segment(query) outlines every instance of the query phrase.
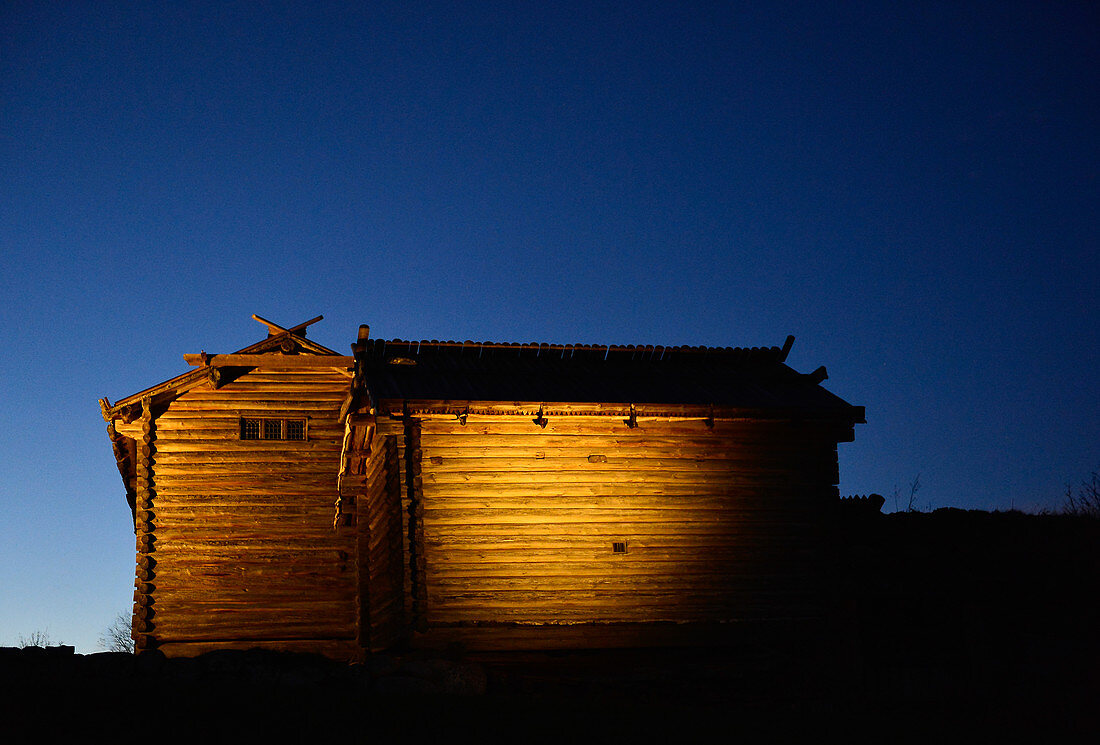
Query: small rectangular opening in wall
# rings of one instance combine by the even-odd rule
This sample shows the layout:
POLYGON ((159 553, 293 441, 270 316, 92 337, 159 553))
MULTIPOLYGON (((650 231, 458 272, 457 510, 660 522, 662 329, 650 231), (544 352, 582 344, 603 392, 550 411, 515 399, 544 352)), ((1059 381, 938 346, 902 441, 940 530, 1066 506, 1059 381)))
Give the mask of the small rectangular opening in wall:
POLYGON ((260 440, 261 424, 261 419, 243 418, 241 421, 241 440, 260 440))
POLYGON ((253 417, 242 417, 240 421, 240 440, 293 440, 302 441, 307 440, 306 419, 298 419, 266 418, 253 417))
POLYGON ((612 552, 616 554, 623 554, 627 553, 627 541, 612 541, 612 552))

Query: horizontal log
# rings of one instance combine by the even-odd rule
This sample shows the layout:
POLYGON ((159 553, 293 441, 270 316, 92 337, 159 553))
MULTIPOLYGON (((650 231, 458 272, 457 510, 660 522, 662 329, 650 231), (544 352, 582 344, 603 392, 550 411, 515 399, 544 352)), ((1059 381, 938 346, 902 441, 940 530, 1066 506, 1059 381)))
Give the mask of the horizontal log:
MULTIPOLYGON (((197 388, 182 394, 181 398, 211 398, 247 395, 265 394, 269 396, 291 396, 288 394, 299 394, 304 397, 319 395, 329 398, 339 393, 346 394, 349 386, 348 378, 335 372, 329 375, 307 377, 288 373, 284 375, 267 375, 261 376, 256 373, 247 374, 217 389, 197 388)), ((166 411, 172 411, 172 403, 166 411)))
POLYGON ((205 514, 199 513, 166 512, 157 528, 157 553, 170 551, 197 550, 204 545, 213 545, 218 541, 231 541, 240 546, 242 552, 264 544, 280 547, 297 536, 301 540, 310 542, 326 549, 342 549, 351 540, 331 531, 332 509, 303 514, 274 512, 258 517, 243 517, 218 513, 205 514))
POLYGON ((428 573, 427 586, 430 592, 445 593, 510 591, 551 592, 597 591, 609 594, 619 593, 629 597, 630 593, 646 589, 685 592, 692 590, 715 591, 735 588, 767 589, 809 587, 803 576, 793 570, 783 574, 772 574, 768 577, 744 576, 730 572, 668 574, 655 571, 642 571, 614 574, 534 574, 530 576, 516 577, 509 574, 454 577, 446 573, 428 573))
POLYGON ((334 380, 331 384, 306 386, 298 385, 285 385, 270 383, 254 386, 244 386, 236 384, 228 384, 216 390, 206 389, 195 389, 174 400, 162 416, 175 416, 205 404, 235 401, 239 402, 264 401, 280 402, 292 409, 302 406, 319 406, 339 408, 340 404, 347 393, 348 384, 346 380, 334 380))
POLYGON ((430 585, 433 578, 464 578, 476 580, 494 577, 520 578, 525 577, 533 578, 570 576, 583 577, 711 575, 725 577, 740 577, 754 580, 792 575, 804 576, 809 558, 775 556, 775 553, 711 559, 704 551, 694 557, 663 559, 634 554, 614 555, 609 551, 604 558, 589 559, 583 556, 562 556, 545 559, 533 558, 529 560, 518 554, 495 561, 447 562, 439 560, 429 552, 426 558, 426 576, 430 585))
POLYGON ((832 455, 816 457, 811 454, 802 454, 797 457, 768 456, 763 458, 737 453, 725 458, 716 454, 670 457, 653 450, 637 450, 581 448, 566 456, 518 454, 518 457, 446 457, 428 454, 421 467, 424 474, 435 474, 437 478, 452 478, 462 475, 477 477, 484 473, 559 473, 565 471, 575 471, 581 473, 613 473, 621 471, 645 473, 659 476, 668 473, 734 473, 755 470, 785 470, 809 467, 823 469, 832 467, 836 460, 832 455), (577 453, 594 451, 583 457, 577 453))
POLYGON ((170 571, 175 567, 198 567, 202 566, 221 567, 234 562, 264 564, 284 562, 299 568, 304 567, 343 564, 350 560, 351 552, 329 546, 304 546, 300 548, 286 549, 269 548, 265 550, 240 549, 236 551, 228 547, 205 547, 191 546, 185 551, 169 544, 168 548, 158 548, 157 556, 159 568, 163 571, 170 571))
POLYGON ((222 454, 240 452, 244 453, 255 452, 282 452, 291 457, 299 457, 304 453, 320 454, 334 452, 339 453, 341 442, 335 438, 317 438, 304 441, 280 440, 250 440, 244 441, 229 439, 192 440, 175 442, 170 440, 156 443, 157 454, 171 453, 222 454))
POLYGON ((156 533, 156 552, 205 550, 248 551, 311 551, 346 550, 346 546, 354 545, 354 537, 332 532, 330 520, 327 532, 318 531, 275 537, 262 530, 249 533, 237 533, 229 535, 217 526, 184 530, 174 529, 169 526, 163 526, 156 533), (319 540, 322 535, 326 536, 327 540, 319 540))
MULTIPOLYGON (((537 427, 530 419, 515 415, 502 416, 470 415, 463 426, 456 418, 426 419, 421 423, 422 436, 453 435, 461 437, 483 435, 578 434, 596 431, 612 432, 630 437, 638 437, 637 428, 631 428, 615 414, 603 416, 561 416, 549 419, 545 428, 537 427)), ((764 436, 777 437, 784 434, 819 433, 831 431, 833 426, 807 422, 797 424, 787 421, 762 420, 758 421, 734 421, 718 418, 712 427, 706 426, 705 418, 693 421, 659 423, 650 421, 648 430, 679 435, 701 435, 709 437, 739 437, 750 438, 764 436)), ((640 419, 645 423, 646 417, 641 414, 640 419)))
POLYGON ((664 593, 675 595, 698 593, 712 593, 721 594, 737 590, 746 591, 769 587, 768 583, 759 577, 742 580, 723 575, 703 575, 677 576, 636 574, 620 576, 559 576, 459 578, 435 576, 428 580, 429 598, 446 599, 457 595, 523 592, 536 592, 542 596, 547 592, 562 593, 563 598, 578 593, 597 593, 603 602, 612 602, 617 595, 619 602, 631 603, 646 593, 664 593))
MULTIPOLYGON (((481 469, 499 467, 504 464, 497 462, 480 465, 453 461, 470 461, 481 458, 497 461, 515 461, 520 468, 522 462, 559 460, 573 463, 577 467, 596 469, 604 464, 588 461, 590 455, 605 455, 608 459, 608 468, 619 462, 643 461, 637 465, 647 466, 646 460, 677 460, 704 463, 710 461, 728 461, 732 467, 798 465, 805 462, 828 462, 834 458, 831 452, 814 454, 795 449, 788 453, 771 452, 755 454, 733 447, 716 447, 705 448, 681 445, 677 443, 644 445, 629 448, 607 444, 594 444, 576 443, 572 446, 559 446, 527 445, 513 441, 492 447, 470 446, 463 447, 433 446, 424 447, 420 458, 426 471, 438 466, 452 467, 457 470, 464 466, 473 466, 481 469)), ((557 464, 536 464, 540 468, 557 468, 557 464)))
POLYGON ((232 516, 247 512, 261 511, 267 509, 276 510, 331 511, 335 498, 335 489, 318 489, 308 497, 287 496, 279 492, 264 494, 232 494, 219 491, 189 492, 177 494, 166 492, 159 495, 156 501, 156 511, 162 513, 167 509, 204 512, 215 511, 232 516))
POLYGON ((243 623, 236 616, 220 621, 200 624, 198 619, 189 617, 179 622, 173 619, 158 623, 156 631, 158 641, 170 643, 176 640, 224 640, 228 638, 243 641, 254 639, 315 639, 321 637, 353 636, 355 622, 341 621, 328 622, 303 620, 286 620, 280 623, 268 622, 243 623))
POLYGON ((797 418, 799 426, 850 422, 853 415, 862 419, 862 411, 856 410, 824 414, 816 420, 806 419, 806 411, 793 408, 783 409, 772 406, 761 408, 745 408, 689 404, 618 402, 576 402, 474 400, 420 399, 401 400, 383 399, 378 402, 381 410, 399 415, 406 410, 427 425, 436 420, 455 422, 455 413, 468 411, 467 422, 495 421, 507 417, 534 417, 541 408, 545 417, 626 417, 633 406, 639 420, 666 425, 668 419, 706 420, 713 417, 717 423, 727 421, 752 423, 759 422, 791 423, 797 418))
POLYGON ((474 621, 497 623, 506 622, 532 623, 563 622, 665 622, 732 621, 755 616, 770 615, 778 605, 774 603, 758 603, 754 605, 735 597, 720 601, 712 598, 698 599, 693 602, 669 600, 663 603, 650 603, 631 606, 626 604, 595 604, 582 598, 570 604, 516 605, 475 602, 471 604, 449 603, 442 605, 434 598, 428 598, 427 620, 429 625, 474 621))
MULTIPOLYGON (((758 442, 772 442, 777 443, 797 441, 828 444, 835 447, 841 436, 852 433, 851 425, 839 426, 830 425, 822 426, 795 427, 785 422, 782 429, 759 428, 756 423, 751 423, 752 429, 723 429, 700 426, 700 422, 692 421, 687 429, 676 429, 670 425, 639 418, 637 428, 624 425, 626 420, 618 417, 573 417, 578 426, 573 428, 561 427, 544 430, 538 427, 527 428, 525 424, 516 432, 473 430, 440 432, 436 430, 429 430, 428 436, 435 438, 454 436, 459 439, 486 436, 507 436, 520 438, 554 436, 606 436, 632 438, 654 437, 659 438, 718 438, 733 442, 753 443, 758 442)), ((528 421, 527 417, 521 416, 514 420, 520 422, 528 421)), ((440 417, 449 423, 454 421, 453 417, 440 417)))
POLYGON ((337 614, 353 614, 355 603, 354 583, 341 583, 340 587, 326 590, 322 593, 310 592, 306 585, 285 584, 265 591, 262 587, 229 588, 214 584, 194 588, 188 587, 168 588, 156 595, 157 622, 173 618, 178 621, 179 614, 173 611, 173 607, 182 604, 190 605, 203 604, 211 615, 216 613, 215 606, 225 610, 234 609, 255 614, 266 614, 276 620, 285 607, 296 607, 301 613, 327 617, 337 614))
POLYGON ((334 447, 328 452, 294 455, 280 450, 249 451, 237 449, 231 452, 212 450, 185 452, 157 452, 153 458, 153 468, 156 473, 161 466, 180 467, 190 464, 197 468, 209 465, 225 468, 238 468, 245 469, 255 466, 264 467, 274 464, 284 464, 289 468, 294 464, 311 464, 318 469, 335 469, 339 463, 339 450, 334 447))
MULTIPOLYGON (((545 550, 557 553, 576 550, 598 550, 602 552, 609 550, 611 540, 606 533, 587 535, 574 534, 564 531, 556 535, 533 533, 526 535, 507 534, 497 535, 484 535, 475 530, 462 535, 453 530, 445 539, 428 536, 424 542, 425 547, 460 555, 466 552, 531 551, 545 550)), ((615 534, 613 538, 628 540, 630 551, 648 551, 699 550, 703 547, 741 549, 771 547, 797 549, 812 547, 813 532, 788 531, 780 527, 775 531, 766 532, 759 530, 731 530, 723 533, 643 535, 630 536, 615 534)))
POLYGON ((447 492, 454 488, 464 494, 476 488, 488 494, 492 494, 525 486, 557 486, 560 492, 585 491, 602 485, 629 486, 639 485, 644 486, 697 487, 703 492, 724 493, 732 486, 753 484, 810 485, 821 484, 823 474, 827 474, 826 468, 807 467, 799 469, 762 469, 727 471, 665 471, 614 469, 578 469, 574 468, 557 471, 537 470, 532 471, 445 473, 427 472, 422 475, 424 485, 440 492, 447 492))
POLYGON ((319 496, 322 501, 329 500, 330 505, 335 499, 335 483, 318 482, 314 483, 298 483, 280 484, 277 489, 272 484, 259 481, 246 485, 234 485, 203 483, 186 484, 172 483, 158 487, 158 500, 182 499, 190 495, 206 495, 215 492, 229 496, 242 496, 265 497, 282 501, 288 499, 304 500, 319 496))
POLYGON ((246 642, 235 640, 174 641, 162 640, 156 647, 168 657, 193 657, 208 652, 227 649, 244 650, 254 648, 259 648, 277 651, 302 652, 321 654, 334 659, 358 660, 361 653, 357 642, 354 638, 320 639, 303 639, 276 640, 266 639, 252 639, 246 642))
POLYGON ((207 577, 218 577, 217 582, 226 583, 228 577, 283 577, 290 578, 318 574, 329 574, 336 578, 338 582, 351 581, 347 576, 354 573, 355 565, 353 547, 347 547, 353 550, 345 550, 348 559, 339 559, 330 554, 291 552, 281 555, 273 553, 252 555, 244 554, 230 560, 218 553, 198 554, 173 550, 162 555, 155 582, 161 589, 173 586, 171 578, 179 576, 207 577))
MULTIPOLYGON (((168 537, 195 537, 221 535, 232 537, 265 534, 274 537, 312 534, 317 541, 330 544, 333 538, 331 511, 326 520, 323 514, 251 517, 220 517, 215 521, 204 515, 172 515, 168 518, 156 518, 156 529, 158 537, 163 533, 168 537)), ((164 546, 157 550, 167 550, 164 546)))
POLYGON ((732 602, 768 605, 804 596, 805 592, 798 589, 768 589, 757 583, 744 583, 743 591, 721 589, 710 591, 670 592, 660 589, 637 589, 620 592, 609 592, 602 590, 557 591, 553 589, 537 590, 532 589, 454 592, 439 592, 429 587, 428 599, 431 612, 464 608, 500 612, 517 612, 537 608, 554 612, 578 611, 583 614, 585 610, 618 606, 625 612, 637 612, 644 609, 663 607, 681 609, 688 607, 705 609, 732 602))
POLYGON ((783 510, 788 518, 799 512, 810 513, 816 505, 825 505, 825 498, 812 494, 770 493, 762 489, 710 488, 703 484, 694 484, 691 488, 667 489, 667 494, 651 493, 662 484, 644 485, 648 488, 612 489, 613 485, 593 484, 562 484, 557 491, 542 490, 538 494, 533 490, 485 488, 460 492, 445 490, 437 485, 425 490, 424 509, 443 509, 480 511, 488 509, 656 509, 740 511, 767 510, 783 510))
POLYGON ((156 573, 156 601, 159 608, 162 600, 177 596, 184 587, 192 590, 205 589, 204 597, 217 598, 231 592, 247 592, 254 603, 261 604, 275 592, 280 590, 303 593, 323 599, 339 593, 351 593, 354 581, 350 578, 354 570, 350 565, 342 571, 337 567, 304 568, 298 571, 289 571, 284 563, 274 563, 270 566, 262 567, 249 564, 239 567, 234 567, 229 571, 215 567, 173 568, 156 573), (321 593, 316 590, 318 582, 332 585, 321 593))
MULTIPOLYGON (((780 479, 738 477, 722 481, 702 482, 660 482, 636 481, 628 482, 538 483, 526 484, 504 483, 490 486, 476 483, 453 483, 441 484, 428 481, 422 484, 425 505, 443 504, 447 498, 460 498, 490 500, 496 498, 533 497, 619 497, 642 496, 652 497, 703 496, 719 497, 730 496, 732 501, 743 489, 772 487, 777 490, 795 490, 806 495, 805 502, 810 504, 813 484, 780 479)), ((164 484, 158 484, 158 489, 164 489, 164 484)), ((778 495, 772 502, 780 501, 778 495)))
POLYGON ((559 428, 555 430, 543 430, 536 427, 520 432, 488 432, 479 434, 468 432, 427 432, 422 435, 422 444, 432 447, 451 443, 455 446, 471 446, 483 441, 493 444, 503 441, 514 441, 533 444, 542 441, 557 444, 570 441, 606 441, 624 443, 662 443, 681 442, 694 445, 721 443, 749 448, 771 445, 781 446, 788 443, 799 443, 809 446, 836 447, 835 443, 815 432, 792 430, 769 432, 765 431, 719 432, 702 428, 681 431, 655 428, 640 428, 615 430, 594 425, 587 427, 577 427, 570 431, 559 428))
POLYGON ((310 417, 314 416, 333 419, 337 418, 340 403, 334 395, 331 400, 296 397, 279 398, 270 396, 251 395, 247 396, 226 396, 207 398, 180 398, 174 402, 172 411, 176 413, 194 412, 209 412, 220 417, 235 411, 254 413, 258 415, 310 417))
POLYGON ((761 525, 774 524, 778 529, 787 524, 779 515, 750 508, 732 501, 725 509, 721 505, 705 508, 695 505, 679 508, 674 504, 648 504, 640 507, 593 505, 575 506, 563 498, 561 506, 520 505, 504 508, 489 504, 477 509, 465 507, 451 508, 433 504, 425 507, 423 513, 426 530, 446 529, 450 526, 470 526, 466 533, 477 534, 479 526, 490 527, 495 525, 542 526, 549 528, 555 524, 602 525, 630 524, 649 525, 651 530, 654 523, 665 523, 679 531, 684 525, 721 526, 732 532, 759 531, 761 525))
POLYGON ((338 453, 332 452, 316 454, 284 453, 281 461, 256 462, 251 455, 237 460, 230 458, 217 462, 197 462, 189 465, 182 458, 168 463, 159 462, 153 466, 153 477, 158 487, 171 483, 192 483, 209 479, 213 484, 227 479, 245 480, 270 479, 274 482, 281 479, 322 480, 328 478, 334 480, 338 474, 338 453))
POLYGON ((812 552, 805 552, 792 539, 777 546, 765 544, 749 546, 729 542, 701 541, 696 544, 657 548, 637 546, 632 540, 625 555, 612 553, 611 538, 601 545, 541 548, 514 545, 510 548, 487 551, 455 550, 445 546, 426 546, 424 556, 434 572, 445 573, 456 567, 466 568, 476 572, 478 567, 511 566, 518 563, 527 566, 528 573, 572 572, 568 569, 558 571, 558 566, 590 562, 593 572, 634 573, 644 570, 665 573, 683 573, 697 571, 724 573, 740 564, 751 565, 756 571, 763 562, 778 567, 789 564, 802 566, 814 556, 812 552), (700 568, 693 562, 704 561, 700 568), (670 563, 679 565, 670 568, 670 563))
POLYGON ((183 359, 191 366, 213 366, 256 367, 266 370, 331 368, 338 367, 345 368, 354 366, 354 357, 337 355, 293 355, 271 354, 221 354, 209 355, 185 354, 183 359))
POLYGON ((463 619, 489 621, 571 619, 580 621, 627 619, 644 620, 656 609, 679 613, 682 620, 699 620, 716 611, 723 615, 731 609, 745 610, 752 607, 773 609, 795 605, 821 604, 821 599, 800 588, 768 593, 762 585, 748 585, 741 588, 723 588, 689 587, 650 589, 639 587, 626 587, 618 589, 576 590, 549 588, 547 592, 538 593, 516 590, 469 591, 461 593, 439 592, 429 589, 426 597, 431 621, 451 621, 463 619))
POLYGON ((277 485, 288 484, 297 485, 310 484, 315 485, 320 489, 334 488, 337 475, 336 469, 317 469, 307 462, 307 467, 302 470, 265 468, 254 472, 234 472, 230 470, 207 471, 203 470, 182 474, 177 473, 157 474, 156 479, 157 492, 161 492, 170 485, 186 485, 194 487, 201 483, 212 484, 210 491, 217 491, 218 485, 233 486, 246 486, 260 483, 277 489, 277 485))
POLYGON ((158 620, 187 612, 216 614, 222 612, 251 616, 274 616, 279 613, 328 616, 353 613, 346 601, 354 597, 354 581, 340 583, 321 592, 303 592, 297 584, 278 584, 267 590, 229 585, 210 584, 200 589, 189 585, 173 585, 157 590, 155 606, 158 620))
POLYGON ((247 499, 255 501, 251 506, 302 504, 308 506, 332 505, 335 499, 336 490, 334 480, 303 480, 302 482, 276 485, 272 480, 257 479, 240 485, 208 481, 189 483, 167 482, 159 487, 154 513, 164 506, 200 508, 205 505, 225 505, 230 512, 236 504, 245 504, 235 499, 247 499), (213 494, 223 495, 225 499, 212 498, 213 494))
POLYGON ((454 624, 472 624, 513 623, 536 627, 541 625, 604 623, 657 624, 739 623, 747 621, 771 619, 790 620, 813 617, 812 610, 803 605, 765 605, 757 606, 734 602, 724 605, 680 606, 636 609, 618 608, 599 608, 567 610, 523 609, 515 611, 496 609, 490 611, 464 608, 432 609, 427 613, 429 630, 454 624))
POLYGON ((596 523, 587 520, 576 522, 553 521, 541 523, 464 524, 460 523, 444 524, 434 522, 426 523, 424 527, 425 542, 432 540, 448 541, 465 536, 523 536, 527 537, 583 535, 594 535, 624 537, 634 541, 634 536, 663 536, 728 534, 742 526, 752 525, 762 527, 775 526, 776 531, 814 531, 818 526, 808 522, 797 523, 783 522, 779 516, 771 516, 765 519, 758 513, 747 513, 743 515, 730 515, 728 520, 714 523, 705 523, 695 520, 667 520, 663 522, 617 520, 611 520, 605 523, 596 523))

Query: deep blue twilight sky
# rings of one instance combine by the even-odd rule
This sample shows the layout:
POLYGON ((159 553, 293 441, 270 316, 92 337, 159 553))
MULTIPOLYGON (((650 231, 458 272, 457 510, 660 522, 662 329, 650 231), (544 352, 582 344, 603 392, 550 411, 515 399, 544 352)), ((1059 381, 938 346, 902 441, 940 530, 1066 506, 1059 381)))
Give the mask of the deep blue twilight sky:
POLYGON ((919 507, 1057 509, 1065 487, 1100 467, 1100 326, 1097 319, 1100 171, 1100 12, 1094 2, 610 3, 123 3, 102 1, 0 3, 0 358, 3 453, 0 474, 0 646, 40 630, 87 653, 116 614, 131 608, 133 529, 96 399, 128 395, 187 370, 182 353, 232 351, 264 337, 252 313, 289 325, 324 313, 309 336, 345 354, 361 322, 382 338, 775 346, 796 335, 789 364, 803 373, 827 365, 829 389, 868 410, 854 443, 841 444, 841 494, 904 491, 919 474, 919 507))

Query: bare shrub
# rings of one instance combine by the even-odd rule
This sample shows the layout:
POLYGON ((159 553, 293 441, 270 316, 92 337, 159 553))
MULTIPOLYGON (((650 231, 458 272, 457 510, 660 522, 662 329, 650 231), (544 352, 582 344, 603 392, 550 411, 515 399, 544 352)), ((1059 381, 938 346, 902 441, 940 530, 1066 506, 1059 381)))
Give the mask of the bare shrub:
POLYGON ((124 612, 120 612, 99 638, 99 643, 106 651, 134 653, 134 642, 131 636, 131 616, 124 612))
POLYGON ((18 643, 19 648, 37 647, 44 648, 51 646, 48 632, 39 630, 34 632, 28 636, 20 635, 18 643))
POLYGON ((1076 490, 1069 484, 1066 485, 1065 500, 1061 510, 1063 514, 1082 516, 1094 518, 1100 518, 1100 473, 1094 471, 1089 479, 1083 480, 1076 490))
MULTIPOLYGON (((916 512, 920 511, 916 503, 916 495, 920 488, 920 475, 919 472, 909 485, 908 502, 905 512, 916 512)), ((901 511, 900 506, 901 491, 896 484, 893 491, 893 499, 895 506, 895 512, 901 511)))

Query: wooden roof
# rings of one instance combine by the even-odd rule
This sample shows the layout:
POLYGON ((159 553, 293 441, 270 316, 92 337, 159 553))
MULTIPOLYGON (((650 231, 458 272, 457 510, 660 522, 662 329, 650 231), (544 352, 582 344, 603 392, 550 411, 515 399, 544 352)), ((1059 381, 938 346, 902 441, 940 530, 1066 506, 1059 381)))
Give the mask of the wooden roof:
POLYGON ((795 337, 788 337, 783 346, 742 348, 689 346, 615 345, 384 340, 368 339, 369 327, 361 327, 359 340, 351 346, 356 356, 345 356, 304 338, 305 328, 322 317, 287 328, 254 315, 269 330, 268 338, 230 354, 189 354, 183 356, 195 369, 111 404, 107 399, 100 400, 105 420, 134 417, 145 399, 158 404, 217 377, 222 370, 243 372, 258 366, 277 368, 335 368, 347 373, 358 366, 371 402, 392 402, 386 408, 396 414, 393 402, 417 402, 417 410, 424 411, 479 402, 502 402, 525 410, 547 404, 611 405, 623 409, 634 406, 722 410, 722 416, 813 416, 852 424, 864 421, 864 408, 850 405, 819 385, 827 376, 823 367, 809 374, 800 374, 784 364, 795 337))
POLYGON ((794 340, 789 336, 783 347, 757 347, 751 348, 528 344, 482 342, 371 340, 362 342, 356 352, 363 365, 367 386, 374 401, 398 400, 427 402, 498 401, 532 404, 558 402, 616 403, 623 405, 655 404, 736 409, 746 412, 798 413, 853 422, 864 422, 863 408, 851 406, 819 385, 826 377, 824 367, 804 376, 783 364, 794 340))
POLYGON ((268 328, 268 336, 261 341, 227 355, 201 353, 184 355, 184 360, 195 369, 121 399, 112 405, 106 397, 99 401, 106 422, 121 416, 134 417, 145 399, 160 404, 210 380, 215 371, 225 368, 249 368, 258 366, 291 368, 314 367, 349 370, 353 367, 354 359, 305 338, 306 327, 321 320, 323 316, 286 328, 253 314, 254 319, 268 328))

